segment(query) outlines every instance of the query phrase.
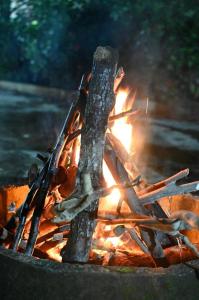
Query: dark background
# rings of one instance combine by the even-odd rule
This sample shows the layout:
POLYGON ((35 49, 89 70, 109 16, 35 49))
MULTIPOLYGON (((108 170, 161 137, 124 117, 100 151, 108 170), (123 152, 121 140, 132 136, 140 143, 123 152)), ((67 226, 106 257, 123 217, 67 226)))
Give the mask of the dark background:
POLYGON ((142 89, 147 87, 152 90, 161 89, 159 84, 160 76, 165 76, 165 90, 169 88, 171 95, 177 87, 195 99, 199 97, 198 77, 199 57, 199 24, 198 20, 199 10, 198 0, 134 0, 116 0, 112 1, 92 0, 73 1, 69 0, 0 0, 0 45, 1 49, 0 58, 1 63, 0 70, 0 77, 4 79, 35 83, 44 85, 62 87, 69 89, 76 88, 78 82, 81 75, 90 65, 92 61, 92 54, 97 45, 110 45, 119 49, 120 57, 120 62, 128 72, 131 83, 142 89))
MULTIPOLYGON (((109 45, 118 49, 120 56, 120 63, 124 68, 127 74, 124 84, 137 91, 137 101, 149 98, 149 114, 146 119, 138 121, 136 135, 145 142, 138 142, 138 151, 136 159, 142 170, 152 180, 170 175, 185 167, 190 167, 192 171, 192 178, 199 178, 198 154, 199 150, 198 100, 199 96, 199 2, 195 0, 134 0, 99 1, 93 0, 72 1, 68 0, 0 0, 0 80, 28 83, 59 88, 69 91, 77 88, 82 74, 91 68, 93 52, 98 45, 109 45)), ((0 135, 1 139, 0 146, 1 155, 0 160, 0 182, 4 183, 12 181, 25 176, 28 167, 32 162, 33 158, 38 151, 43 151, 53 143, 67 108, 56 99, 45 99, 23 95, 18 95, 2 90, 0 94, 0 135)))

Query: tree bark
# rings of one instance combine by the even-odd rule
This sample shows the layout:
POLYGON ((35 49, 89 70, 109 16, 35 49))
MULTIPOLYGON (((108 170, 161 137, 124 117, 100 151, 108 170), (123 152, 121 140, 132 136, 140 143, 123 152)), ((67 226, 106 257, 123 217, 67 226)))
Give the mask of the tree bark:
MULTIPOLYGON (((81 143, 80 158, 78 168, 78 173, 76 183, 77 190, 76 194, 81 194, 92 189, 94 190, 100 188, 102 184, 102 166, 105 141, 105 133, 107 128, 108 118, 111 111, 114 105, 115 99, 113 90, 116 73, 118 56, 116 51, 109 47, 98 47, 94 54, 93 61, 92 76, 90 84, 90 89, 86 105, 84 120, 85 125, 81 137, 81 143)), ((77 215, 72 221, 70 235, 66 246, 62 251, 63 262, 80 262, 84 263, 88 261, 92 238, 92 235, 96 224, 95 220, 97 216, 98 200, 96 200, 86 209, 77 215)))

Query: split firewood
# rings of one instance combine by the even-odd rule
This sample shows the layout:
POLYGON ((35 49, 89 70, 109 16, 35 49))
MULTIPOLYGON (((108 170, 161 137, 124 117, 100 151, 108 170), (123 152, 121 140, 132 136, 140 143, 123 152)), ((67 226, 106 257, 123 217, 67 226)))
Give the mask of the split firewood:
MULTIPOLYGON (((140 173, 134 161, 134 157, 128 154, 128 153, 124 147, 121 143, 113 134, 109 133, 107 133, 107 145, 109 142, 111 146, 114 150, 120 162, 123 166, 127 172, 130 178, 134 178, 134 176, 136 176, 140 173)), ((156 215, 158 217, 166 217, 166 214, 158 203, 154 203, 148 207, 151 213, 152 214, 156 215)), ((141 191, 147 187, 149 186, 149 185, 145 179, 141 177, 140 183, 135 189, 139 196, 139 191, 141 191)), ((171 241, 168 240, 168 236, 158 233, 158 239, 163 243, 170 244, 171 241)), ((118 210, 122 205, 122 198, 118 204, 118 210)))
MULTIPOLYGON (((133 156, 128 154, 128 153, 124 147, 118 139, 111 133, 107 133, 107 146, 109 142, 111 146, 114 150, 118 158, 118 159, 123 166, 127 172, 130 178, 134 178, 134 176, 136 176, 140 173, 134 161, 134 157, 133 156)), ((155 215, 158 217, 166 217, 166 214, 158 203, 155 203, 149 206, 148 208, 150 212, 150 213, 155 215)), ((135 189, 136 192, 142 191, 145 188, 149 186, 149 185, 145 179, 141 177, 140 183, 135 189)), ((158 233, 158 239, 164 244, 170 244, 171 242, 166 235, 158 233)), ((118 212, 122 204, 122 200, 121 198, 118 204, 118 212)))
MULTIPOLYGON (((111 151, 106 149, 104 156, 104 158, 111 172, 114 179, 117 183, 121 181, 128 181, 129 179, 128 175, 126 171, 121 163, 117 158, 116 153, 115 155, 115 150, 116 149, 111 146, 107 138, 106 144, 110 145, 111 151), (115 164, 115 160, 117 160, 117 164, 116 162, 115 164), (117 168, 115 171, 115 167, 117 168)), ((143 240, 147 246, 152 256, 156 262, 157 264, 162 263, 166 265, 166 263, 163 250, 159 241, 157 238, 156 233, 147 229, 148 230, 141 230, 141 236, 143 240)), ((145 208, 144 208, 140 202, 134 189, 133 188, 129 188, 125 190, 124 191, 124 198, 128 205, 132 213, 141 214, 147 215, 150 212, 145 208)))

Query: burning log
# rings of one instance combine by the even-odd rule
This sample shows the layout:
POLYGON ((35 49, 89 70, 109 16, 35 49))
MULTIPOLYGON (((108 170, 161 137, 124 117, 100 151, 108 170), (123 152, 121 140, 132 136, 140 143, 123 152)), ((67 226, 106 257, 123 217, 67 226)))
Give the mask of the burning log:
MULTIPOLYGON (((164 253, 160 243, 157 238, 156 234, 152 231, 148 230, 141 230, 141 236, 143 240, 147 246, 149 250, 149 251, 158 264, 161 263, 167 264, 165 260, 164 262, 164 253)), ((128 176, 122 164, 118 161, 117 162, 117 172, 112 171, 115 169, 114 161, 116 158, 116 156, 114 152, 114 148, 111 147, 113 151, 109 151, 111 150, 105 152, 105 160, 107 164, 111 170, 113 175, 115 178, 116 182, 120 182, 122 180, 128 180, 128 176)), ((124 198, 133 213, 144 215, 148 215, 149 211, 145 208, 143 207, 138 198, 133 188, 129 188, 124 191, 124 198)), ((135 240, 140 240, 138 236, 135 240)), ((134 233, 134 237, 136 235, 135 231, 134 233)))
MULTIPOLYGON (((90 85, 90 89, 86 105, 84 120, 84 129, 81 138, 81 147, 76 186, 78 192, 74 195, 81 195, 99 188, 102 183, 102 166, 105 138, 105 133, 107 128, 108 118, 114 104, 114 98, 113 89, 116 72, 118 56, 114 49, 107 47, 98 47, 94 54, 92 74, 90 85)), ((87 262, 91 244, 92 236, 95 226, 95 219, 97 214, 98 200, 95 200, 87 209, 79 213, 71 222, 71 230, 67 245, 62 252, 63 261, 80 262, 87 262)))
MULTIPOLYGON (((138 169, 134 161, 133 157, 131 157, 121 143, 113 134, 109 133, 108 132, 107 137, 107 138, 111 146, 114 150, 120 162, 127 172, 129 177, 133 178, 139 174, 140 174, 138 169)), ((159 217, 166 217, 165 213, 158 203, 153 203, 155 204, 150 205, 149 210, 155 215, 159 217)), ((170 244, 171 242, 165 234, 162 234, 158 233, 158 238, 162 243, 166 244, 170 244)), ((140 183, 136 189, 138 191, 141 189, 145 188, 150 185, 146 182, 146 180, 141 177, 140 183)), ((122 198, 118 205, 118 210, 119 210, 122 204, 122 198)), ((173 240, 172 243, 174 242, 173 240)))

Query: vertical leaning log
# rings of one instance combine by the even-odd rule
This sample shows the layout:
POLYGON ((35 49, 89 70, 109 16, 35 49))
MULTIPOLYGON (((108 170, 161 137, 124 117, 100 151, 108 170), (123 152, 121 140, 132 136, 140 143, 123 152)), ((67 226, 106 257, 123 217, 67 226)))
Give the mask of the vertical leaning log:
MULTIPOLYGON (((85 125, 81 137, 81 144, 80 159, 78 168, 77 185, 77 193, 80 194, 87 189, 97 189, 101 186, 102 180, 102 166, 105 141, 105 134, 107 127, 109 113, 110 113, 114 105, 114 98, 115 100, 113 89, 117 66, 118 55, 116 51, 109 47, 98 47, 94 54, 93 61, 92 76, 90 84, 90 89, 86 105, 84 120, 85 125), (86 177, 88 182, 84 181, 86 177)), ((71 223, 71 229, 69 238, 66 246, 62 251, 63 262, 69 261, 72 262, 81 262, 83 263, 88 261, 93 232, 95 227, 95 219, 97 214, 98 204, 98 200, 91 204, 88 208, 77 215, 71 223)))

